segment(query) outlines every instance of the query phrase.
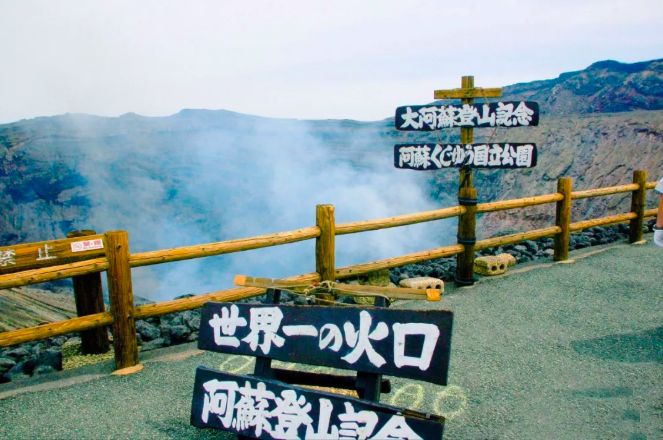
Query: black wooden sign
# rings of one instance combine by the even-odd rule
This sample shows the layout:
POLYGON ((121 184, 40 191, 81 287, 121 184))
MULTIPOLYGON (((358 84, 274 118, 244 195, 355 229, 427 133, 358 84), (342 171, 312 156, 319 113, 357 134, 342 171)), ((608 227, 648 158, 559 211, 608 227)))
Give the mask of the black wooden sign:
POLYGON ((453 313, 449 311, 433 310, 421 311, 377 308, 368 310, 355 307, 256 305, 225 303, 206 303, 202 311, 198 345, 199 349, 228 353, 267 357, 279 360, 355 370, 423 380, 446 385, 449 362, 453 313))
POLYGON ((394 167, 402 169, 427 170, 435 170, 445 168, 458 168, 466 166, 472 168, 531 168, 537 165, 537 152, 536 145, 532 143, 491 143, 489 144, 397 144, 394 148, 394 167))
POLYGON ((224 373, 202 367, 197 367, 191 413, 191 424, 200 428, 217 428, 260 439, 420 439, 441 439, 443 431, 443 419, 436 421, 403 416, 400 409, 385 405, 294 386, 274 380, 224 373))
POLYGON ((398 130, 407 131, 432 131, 444 128, 461 127, 503 127, 536 126, 539 121, 539 103, 527 101, 509 101, 507 102, 495 102, 480 104, 446 105, 404 106, 396 108, 395 126, 398 130))

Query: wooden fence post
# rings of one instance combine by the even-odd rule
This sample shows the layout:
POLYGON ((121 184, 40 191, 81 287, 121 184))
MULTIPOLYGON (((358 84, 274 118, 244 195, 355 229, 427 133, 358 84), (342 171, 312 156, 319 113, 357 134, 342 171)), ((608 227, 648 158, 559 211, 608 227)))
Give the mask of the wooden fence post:
MULTIPOLYGON (((335 281, 335 220, 334 205, 316 205, 316 225, 321 229, 321 235, 316 240, 316 272, 320 275, 321 281, 335 281)), ((325 295, 320 297, 327 301, 334 301, 334 295, 325 295)))
POLYGON ((128 235, 126 231, 110 231, 105 234, 107 249, 107 256, 109 263, 107 274, 109 295, 113 320, 113 339, 116 371, 138 365, 138 356, 134 312, 131 272, 129 264, 129 248, 128 235))
POLYGON ((567 260, 569 255, 570 229, 572 205, 572 200, 571 196, 572 190, 572 177, 560 177, 557 183, 557 192, 562 194, 564 198, 556 203, 556 226, 561 227, 561 232, 554 236, 554 261, 562 261, 567 260))
MULTIPOLYGON (((472 169, 468 167, 462 167, 459 171, 459 184, 458 199, 460 205, 466 207, 466 212, 459 217, 457 239, 458 243, 464 245, 464 250, 461 254, 457 254, 456 261, 457 263, 455 281, 456 285, 465 286, 474 284, 474 274, 473 270, 474 262, 474 250, 476 239, 476 204, 477 192, 473 185, 473 176, 472 169)), ((460 141, 464 144, 471 144, 474 140, 472 127, 461 127, 460 134, 460 141)), ((474 76, 462 76, 461 81, 461 88, 471 90, 474 88, 474 76)), ((473 104, 473 98, 461 98, 462 104, 473 104)))
POLYGON ((474 285, 474 263, 476 236, 477 189, 471 186, 464 186, 459 189, 458 198, 460 205, 466 207, 466 212, 459 217, 457 239, 458 243, 463 245, 464 249, 462 253, 458 254, 456 260, 457 263, 455 281, 456 285, 463 286, 474 285))
MULTIPOLYGON (((97 272, 72 277, 77 314, 80 317, 105 311, 101 278, 101 274, 97 272)), ((106 327, 101 327, 80 332, 81 340, 81 353, 86 354, 96 354, 108 352, 109 346, 108 333, 106 327)), ((82 230, 80 231, 72 231, 67 234, 67 238, 83 237, 97 234, 92 230, 82 230)))
POLYGON ((636 213, 637 217, 631 220, 629 226, 629 242, 631 243, 638 242, 643 240, 643 233, 644 215, 646 203, 646 188, 647 172, 644 170, 635 170, 633 174, 633 183, 638 184, 640 188, 632 193, 631 207, 630 211, 636 213))

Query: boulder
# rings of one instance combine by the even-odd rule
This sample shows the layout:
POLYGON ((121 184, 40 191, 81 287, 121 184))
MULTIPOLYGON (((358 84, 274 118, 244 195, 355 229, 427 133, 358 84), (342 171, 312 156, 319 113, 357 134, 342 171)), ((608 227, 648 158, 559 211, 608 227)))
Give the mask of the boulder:
POLYGON ((181 324, 179 325, 174 325, 170 327, 170 331, 171 343, 175 344, 187 342, 191 331, 186 325, 181 324))
POLYGON ((141 351, 147 351, 163 347, 167 345, 166 341, 162 338, 156 338, 156 339, 146 342, 141 345, 141 351))
POLYGON ((5 357, 1 357, 0 360, 0 376, 2 375, 13 368, 16 364, 15 360, 5 357))
POLYGON ((140 336, 143 341, 150 341, 160 337, 161 333, 159 329, 155 326, 143 320, 140 320, 135 323, 137 332, 140 336))

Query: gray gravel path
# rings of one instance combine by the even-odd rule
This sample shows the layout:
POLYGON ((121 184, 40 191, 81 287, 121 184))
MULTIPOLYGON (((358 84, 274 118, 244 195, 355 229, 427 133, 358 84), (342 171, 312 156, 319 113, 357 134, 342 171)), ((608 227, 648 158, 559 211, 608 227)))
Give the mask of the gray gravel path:
MULTIPOLYGON (((663 439, 663 250, 648 245, 616 245, 573 252, 574 264, 531 263, 517 266, 504 276, 482 280, 473 287, 457 289, 449 286, 442 303, 403 303, 396 307, 444 307, 455 311, 450 384, 446 388, 413 381, 393 380, 394 392, 383 397, 383 402, 447 415, 445 439, 663 439)), ((198 352, 192 344, 146 353, 142 358, 146 368, 140 373, 124 377, 110 376, 111 362, 27 381, 0 386, 0 439, 194 438, 235 438, 226 434, 196 429, 188 425, 194 369, 199 364, 245 374, 252 368, 251 359, 198 352)))

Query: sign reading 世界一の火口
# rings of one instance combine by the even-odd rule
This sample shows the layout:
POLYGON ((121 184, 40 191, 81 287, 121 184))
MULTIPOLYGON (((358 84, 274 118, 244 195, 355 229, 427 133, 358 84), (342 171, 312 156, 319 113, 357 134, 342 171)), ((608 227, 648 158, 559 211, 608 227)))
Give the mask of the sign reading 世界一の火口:
POLYGON ((207 303, 202 310, 198 347, 203 350, 268 357, 273 359, 332 367, 418 379, 446 385, 449 362, 451 333, 453 316, 452 312, 443 310, 430 310, 422 311, 376 308, 367 310, 355 307, 318 307, 314 306, 254 305, 226 303, 207 303))
POLYGON ((404 416, 399 408, 352 398, 289 385, 275 380, 230 374, 201 367, 197 367, 191 413, 191 424, 201 428, 217 428, 260 439, 317 439, 321 440, 362 439, 372 440, 395 439, 421 440, 428 439, 441 439, 444 425, 437 421, 404 416))
POLYGON ((432 131, 445 128, 462 127, 503 127, 536 126, 539 121, 539 111, 538 102, 520 101, 510 102, 495 102, 480 104, 405 106, 396 108, 395 126, 398 130, 407 131, 432 131))
POLYGON ((481 168, 531 168, 537 165, 537 152, 536 145, 531 143, 491 143, 489 144, 397 144, 394 148, 394 166, 401 169, 430 170, 458 167, 481 168))

